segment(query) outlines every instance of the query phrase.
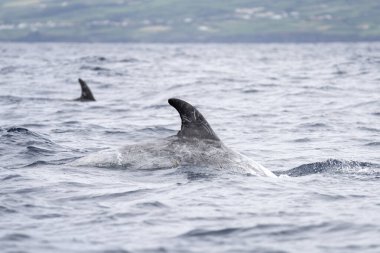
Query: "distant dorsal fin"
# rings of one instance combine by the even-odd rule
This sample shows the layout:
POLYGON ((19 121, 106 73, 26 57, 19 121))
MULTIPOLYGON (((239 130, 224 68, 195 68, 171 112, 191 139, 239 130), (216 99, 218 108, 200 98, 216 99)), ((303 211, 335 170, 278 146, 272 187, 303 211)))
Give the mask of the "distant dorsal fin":
POLYGON ((210 126, 206 120, 200 112, 194 107, 190 104, 182 100, 174 98, 168 100, 169 104, 177 110, 180 115, 182 123, 181 128, 177 135, 180 137, 195 138, 201 139, 220 140, 210 126))
POLYGON ((79 82, 81 87, 81 97, 76 100, 83 101, 95 101, 95 99, 90 89, 86 83, 86 82, 81 79, 78 79, 79 82))

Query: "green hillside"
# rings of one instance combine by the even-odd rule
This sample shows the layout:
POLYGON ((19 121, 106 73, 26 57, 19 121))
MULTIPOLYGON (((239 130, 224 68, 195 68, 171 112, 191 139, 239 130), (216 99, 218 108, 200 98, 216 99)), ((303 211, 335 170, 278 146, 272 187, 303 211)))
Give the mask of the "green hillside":
POLYGON ((276 42, 291 41, 295 42, 310 41, 345 41, 380 40, 380 1, 376 0, 242 0, 113 0, 106 1, 94 0, 72 1, 44 0, 0 0, 0 41, 80 41, 103 42, 117 41, 122 42, 239 42, 262 41, 276 42))

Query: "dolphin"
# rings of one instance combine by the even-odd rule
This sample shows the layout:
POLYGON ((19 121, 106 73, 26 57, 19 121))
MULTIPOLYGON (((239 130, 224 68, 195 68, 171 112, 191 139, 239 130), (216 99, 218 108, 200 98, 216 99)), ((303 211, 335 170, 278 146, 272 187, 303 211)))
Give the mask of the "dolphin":
POLYGON ((176 135, 152 142, 134 145, 129 145, 121 148, 115 151, 104 151, 75 160, 73 165, 82 166, 115 167, 120 167, 132 169, 148 169, 171 168, 182 167, 201 168, 211 168, 214 170, 227 170, 240 173, 246 173, 259 176, 276 177, 271 171, 258 163, 239 153, 232 150, 223 144, 202 114, 192 105, 182 100, 175 98, 171 98, 167 102, 178 111, 181 119, 181 129, 176 135))
POLYGON ((91 101, 96 101, 91 91, 86 82, 79 78, 78 80, 81 87, 81 96, 78 98, 74 100, 76 101, 86 102, 91 101))

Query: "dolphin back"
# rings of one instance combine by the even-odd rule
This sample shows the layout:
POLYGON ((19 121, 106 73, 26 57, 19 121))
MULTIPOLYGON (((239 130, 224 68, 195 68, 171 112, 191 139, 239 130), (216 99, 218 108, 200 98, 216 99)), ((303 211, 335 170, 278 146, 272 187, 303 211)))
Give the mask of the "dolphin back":
POLYGON ((213 140, 220 141, 220 140, 204 117, 195 107, 188 103, 182 100, 174 98, 168 99, 168 103, 176 109, 180 115, 181 119, 181 129, 177 134, 179 137, 192 138, 213 140))

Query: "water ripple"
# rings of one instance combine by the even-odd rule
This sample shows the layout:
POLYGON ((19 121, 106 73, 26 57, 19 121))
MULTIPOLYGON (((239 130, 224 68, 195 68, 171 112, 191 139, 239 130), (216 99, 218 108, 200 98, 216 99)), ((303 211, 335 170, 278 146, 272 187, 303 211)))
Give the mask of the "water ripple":
POLYGON ((355 252, 371 253, 378 251, 380 201, 378 192, 380 175, 379 140, 379 73, 380 43, 357 44, 353 43, 311 44, 169 45, 97 44, 42 44, 0 43, 0 122, 0 251, 9 252, 291 252, 355 252), (73 166, 73 162, 80 157, 100 151, 117 150, 130 143, 141 144, 176 134, 182 122, 176 111, 166 103, 169 97, 181 97, 198 107, 226 146, 245 154, 281 176, 270 179, 191 166, 150 170, 136 170, 73 166), (80 76, 87 80, 97 100, 94 104, 71 101, 80 95, 77 80, 80 76))

